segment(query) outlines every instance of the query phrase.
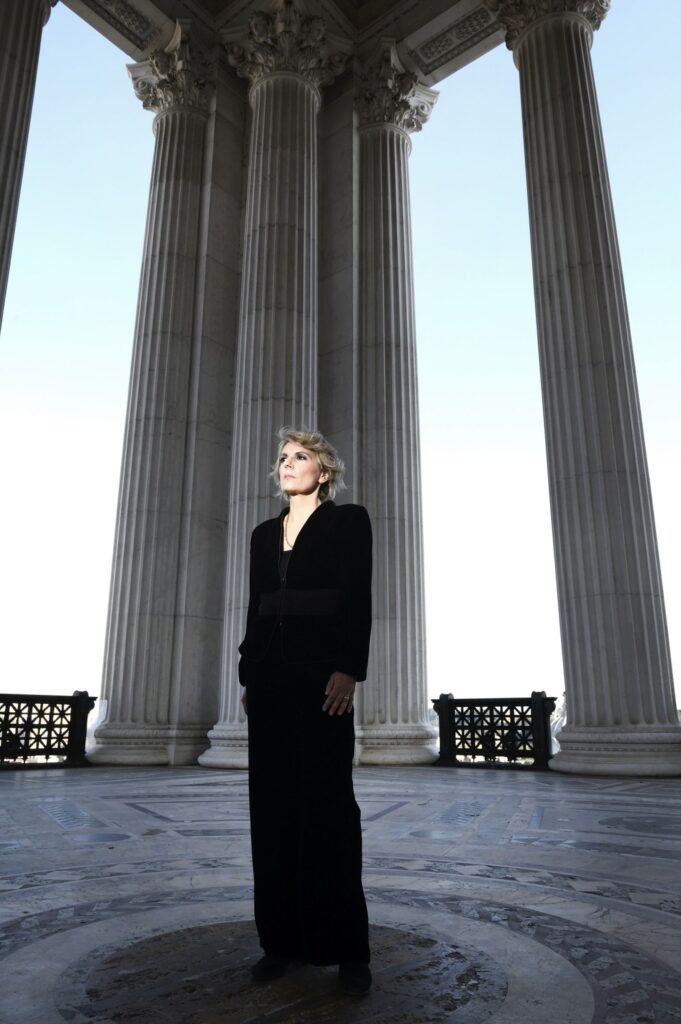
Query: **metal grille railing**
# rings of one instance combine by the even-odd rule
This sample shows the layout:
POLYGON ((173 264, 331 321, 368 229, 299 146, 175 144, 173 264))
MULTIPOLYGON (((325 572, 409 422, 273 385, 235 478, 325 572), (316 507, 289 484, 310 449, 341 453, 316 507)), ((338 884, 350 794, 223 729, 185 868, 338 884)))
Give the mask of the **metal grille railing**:
POLYGON ((474 700, 456 699, 450 694, 442 694, 432 702, 438 715, 440 728, 440 756, 437 764, 467 767, 514 767, 547 768, 551 753, 550 718, 556 704, 556 699, 535 691, 530 698, 496 699, 491 698, 474 700))
POLYGON ((4 767, 20 767, 42 761, 67 766, 85 764, 85 745, 88 714, 95 705, 96 699, 89 696, 88 691, 77 691, 71 696, 57 696, 14 694, 0 694, 0 764, 4 767))

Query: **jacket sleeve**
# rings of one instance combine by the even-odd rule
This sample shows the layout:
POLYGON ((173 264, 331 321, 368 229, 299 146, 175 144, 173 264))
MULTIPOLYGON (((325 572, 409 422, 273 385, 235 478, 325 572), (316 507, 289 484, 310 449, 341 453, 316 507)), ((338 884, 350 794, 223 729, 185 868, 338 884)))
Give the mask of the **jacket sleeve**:
POLYGON ((255 546, 255 531, 252 532, 250 544, 249 571, 249 597, 245 637, 238 649, 241 656, 238 665, 238 676, 241 686, 246 685, 247 677, 248 662, 243 653, 247 650, 249 635, 256 617, 259 603, 259 591, 256 578, 254 550, 255 546))
POLYGON ((359 682, 366 679, 372 619, 371 586, 372 574, 372 531, 368 511, 362 506, 344 506, 348 522, 343 524, 342 536, 340 540, 341 553, 340 584, 342 595, 342 635, 341 651, 335 670, 354 676, 359 682))

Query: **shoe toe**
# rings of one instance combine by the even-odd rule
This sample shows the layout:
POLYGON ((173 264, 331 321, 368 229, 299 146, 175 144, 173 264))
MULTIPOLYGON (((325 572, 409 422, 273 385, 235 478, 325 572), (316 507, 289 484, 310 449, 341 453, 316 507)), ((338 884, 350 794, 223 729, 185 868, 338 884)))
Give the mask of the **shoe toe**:
POLYGON ((344 963, 339 966, 338 978, 341 989, 347 994, 354 995, 366 995, 370 990, 372 982, 372 977, 370 969, 367 964, 361 963, 344 963))

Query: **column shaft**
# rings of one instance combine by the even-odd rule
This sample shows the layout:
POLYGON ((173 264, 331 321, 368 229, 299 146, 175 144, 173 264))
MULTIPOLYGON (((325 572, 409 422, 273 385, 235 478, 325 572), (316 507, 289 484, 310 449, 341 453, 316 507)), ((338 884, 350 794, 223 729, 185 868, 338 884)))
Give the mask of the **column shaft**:
POLYGON ((429 763, 435 759, 434 730, 429 724, 426 677, 419 425, 408 160, 411 144, 406 131, 392 124, 377 124, 361 129, 361 265, 360 288, 361 319, 359 389, 360 422, 358 427, 361 497, 373 516, 375 561, 374 618, 368 683, 359 690, 361 763, 429 763))
POLYGON ((233 440, 226 570, 226 593, 220 719, 210 734, 211 747, 200 759, 202 764, 220 767, 245 767, 247 762, 246 726, 240 704, 241 690, 237 681, 238 645, 243 637, 248 596, 249 535, 256 524, 279 511, 268 474, 274 452, 276 429, 284 423, 314 427, 316 421, 318 286, 317 253, 317 152, 316 119, 320 96, 316 86, 298 74, 281 72, 262 78, 251 90, 252 117, 242 269, 241 313, 235 387, 233 440))
POLYGON ((677 724, 666 623, 648 472, 620 258, 590 56, 592 28, 582 15, 561 13, 537 21, 520 36, 514 51, 520 72, 547 452, 569 724, 560 735, 561 751, 552 764, 556 769, 591 773, 670 774, 681 772, 681 731, 677 724))
MULTIPOLYGON (((176 696, 172 690, 184 486, 188 410, 194 321, 205 116, 192 109, 179 107, 160 112, 154 124, 156 141, 142 269, 118 509, 102 693, 108 703, 107 722, 97 730, 97 748, 91 759, 103 763, 167 763, 170 715, 176 696)), ((210 722, 193 722, 184 731, 173 728, 173 745, 200 744, 210 722)))
POLYGON ((51 5, 49 0, 4 0, 0 5, 0 180, 2 191, 0 198, 0 326, 4 307, 28 136, 35 85, 42 30, 49 16, 51 5))

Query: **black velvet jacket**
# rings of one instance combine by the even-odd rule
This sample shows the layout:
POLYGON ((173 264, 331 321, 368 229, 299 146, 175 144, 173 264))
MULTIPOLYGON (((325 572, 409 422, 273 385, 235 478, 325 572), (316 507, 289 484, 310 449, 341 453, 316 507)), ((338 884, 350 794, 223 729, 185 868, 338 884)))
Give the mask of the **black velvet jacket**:
POLYGON ((277 517, 259 524, 252 533, 250 555, 250 591, 245 638, 240 646, 239 679, 242 684, 248 682, 248 666, 263 659, 270 649, 285 662, 326 665, 330 672, 341 671, 364 681, 366 677, 371 625, 372 530, 368 514, 363 505, 339 505, 327 498, 309 516, 299 533, 290 556, 284 579, 280 577, 279 558, 282 547, 282 523, 287 507, 277 517))

